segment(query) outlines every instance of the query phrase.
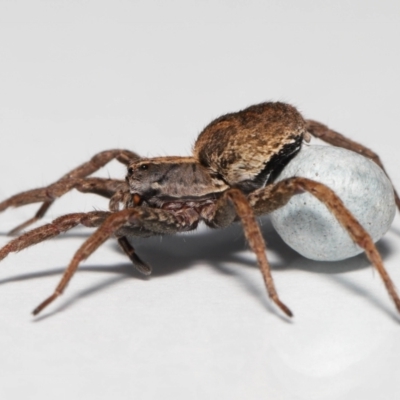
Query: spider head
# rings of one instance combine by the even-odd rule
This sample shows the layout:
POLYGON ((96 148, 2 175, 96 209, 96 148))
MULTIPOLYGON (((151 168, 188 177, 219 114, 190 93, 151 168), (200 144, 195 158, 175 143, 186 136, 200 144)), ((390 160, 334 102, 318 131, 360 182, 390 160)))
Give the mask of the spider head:
POLYGON ((131 193, 136 193, 143 197, 151 197, 157 194, 157 183, 161 180, 164 173, 165 168, 163 166, 148 159, 141 159, 130 164, 128 168, 128 172, 126 176, 126 182, 128 183, 131 193))
POLYGON ((145 201, 150 204, 160 204, 164 201, 184 201, 190 199, 194 201, 197 199, 212 196, 229 188, 224 182, 212 177, 207 169, 202 166, 190 157, 160 157, 156 158, 141 159, 133 162, 128 166, 128 172, 126 178, 129 188, 131 194, 137 194, 145 201))

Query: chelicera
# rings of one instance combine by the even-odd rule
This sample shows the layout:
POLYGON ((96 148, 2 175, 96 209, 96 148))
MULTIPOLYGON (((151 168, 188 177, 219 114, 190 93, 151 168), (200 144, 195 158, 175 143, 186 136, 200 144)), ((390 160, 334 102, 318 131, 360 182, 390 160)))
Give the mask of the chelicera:
MULTIPOLYGON (((400 313, 400 300, 393 283, 383 265, 382 260, 371 238, 331 189, 320 183, 301 177, 295 177, 274 183, 274 178, 300 149, 303 141, 310 141, 310 134, 331 144, 358 152, 370 158, 383 168, 376 154, 316 121, 306 120, 292 105, 276 102, 269 102, 249 107, 241 111, 224 115, 211 122, 200 134, 195 143, 192 156, 144 158, 128 150, 108 150, 95 155, 92 159, 73 170, 51 185, 17 194, 0 203, 0 210, 38 202, 42 204, 35 216, 10 232, 15 233, 43 217, 49 208, 56 199, 73 189, 86 193, 94 193, 110 199, 108 211, 97 211, 64 215, 50 223, 29 231, 12 240, 0 250, 0 260, 11 253, 56 236, 80 224, 97 229, 77 251, 53 294, 40 304, 32 313, 37 314, 62 294, 79 265, 110 237, 115 237, 137 270, 146 275, 151 274, 151 267, 140 258, 128 238, 145 237, 183 232, 193 230, 202 222, 213 228, 223 228, 237 221, 241 221, 247 241, 255 254, 270 298, 287 316, 292 316, 292 311, 278 298, 265 250, 265 243, 256 219, 260 215, 267 214, 285 205, 293 195, 307 191, 324 203, 347 231, 351 238, 362 248, 380 275, 391 298, 400 313), (128 167, 125 180, 108 179, 88 177, 114 158, 128 167)), ((400 208, 400 201, 395 191, 396 205, 400 208)))

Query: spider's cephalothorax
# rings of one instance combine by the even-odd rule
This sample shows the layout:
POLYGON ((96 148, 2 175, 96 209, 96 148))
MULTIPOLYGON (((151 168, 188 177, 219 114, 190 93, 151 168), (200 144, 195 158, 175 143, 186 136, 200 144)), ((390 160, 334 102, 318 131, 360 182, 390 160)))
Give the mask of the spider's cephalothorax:
POLYGON ((151 206, 162 207, 164 203, 169 202, 204 201, 202 200, 212 198, 230 188, 223 180, 210 174, 208 170, 192 158, 186 157, 164 157, 162 158, 144 159, 134 162, 129 165, 126 180, 128 184, 130 193, 137 194, 146 202, 151 206))
MULTIPOLYGON (((170 234, 195 229, 200 221, 214 228, 222 228, 237 220, 242 222, 245 234, 251 248, 255 253, 270 297, 285 314, 292 316, 291 311, 280 300, 275 288, 265 250, 265 244, 255 217, 271 212, 285 205, 292 196, 303 191, 308 191, 325 204, 347 231, 350 236, 365 252, 381 276, 389 294, 400 313, 400 300, 393 284, 383 265, 381 258, 371 238, 331 189, 322 184, 305 178, 295 177, 274 183, 274 178, 279 172, 300 149, 303 140, 309 141, 311 134, 331 144, 356 151, 372 159, 383 168, 379 159, 373 152, 319 123, 311 120, 305 120, 295 108, 287 104, 270 102, 249 107, 241 111, 224 115, 210 123, 200 134, 194 146, 193 157, 172 157, 142 158, 127 150, 109 150, 95 155, 92 159, 73 170, 51 185, 18 194, 0 203, 0 210, 36 202, 43 203, 33 218, 16 227, 12 232, 16 232, 41 218, 56 199, 72 189, 101 195, 110 199, 109 211, 68 214, 58 218, 51 223, 29 231, 13 240, 0 250, 0 260, 12 252, 17 251, 66 231, 79 224, 98 229, 83 244, 73 258, 55 292, 34 310, 34 314, 38 313, 62 293, 81 262, 97 249, 110 236, 116 237, 122 248, 139 271, 148 275, 152 268, 139 258, 127 237, 146 237, 154 235, 170 234), (114 158, 127 166, 126 180, 107 179, 87 177, 114 158)), ((395 192, 397 207, 400 201, 395 192)))

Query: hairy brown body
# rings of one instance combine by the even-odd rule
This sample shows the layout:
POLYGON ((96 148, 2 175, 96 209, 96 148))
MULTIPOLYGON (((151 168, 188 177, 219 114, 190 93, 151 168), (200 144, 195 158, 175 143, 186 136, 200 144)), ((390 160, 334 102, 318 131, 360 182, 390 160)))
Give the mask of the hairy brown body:
MULTIPOLYGON (((400 300, 378 252, 370 236, 346 208, 334 192, 324 185, 305 178, 295 177, 274 184, 274 177, 300 149, 303 140, 309 141, 310 133, 334 145, 345 147, 366 155, 382 166, 378 157, 370 150, 317 122, 304 119, 292 105, 269 102, 249 107, 241 111, 224 115, 210 123, 200 134, 194 146, 193 155, 189 157, 172 157, 142 158, 127 150, 110 150, 98 154, 89 161, 76 168, 48 187, 32 190, 18 194, 0 203, 0 210, 36 202, 42 202, 41 207, 33 218, 12 230, 16 232, 41 218, 56 199, 72 189, 94 193, 110 198, 109 211, 69 214, 56 219, 51 223, 32 230, 13 240, 0 250, 0 259, 14 252, 55 236, 70 229, 79 224, 97 228, 76 253, 54 293, 34 310, 34 314, 38 313, 62 293, 82 260, 86 258, 111 236, 115 236, 124 251, 139 271, 147 275, 151 273, 151 267, 140 259, 127 237, 144 237, 194 230, 201 221, 214 228, 222 228, 237 220, 242 222, 245 234, 250 246, 255 253, 270 297, 285 314, 292 316, 291 311, 280 300, 275 288, 265 250, 265 244, 255 217, 265 214, 285 205, 293 195, 307 190, 325 204, 347 231, 351 238, 363 249, 382 278, 388 292, 400 313, 400 300), (128 172, 125 181, 111 179, 91 178, 87 177, 114 158, 125 164, 128 172)), ((400 206, 399 198, 396 193, 396 203, 400 206)))

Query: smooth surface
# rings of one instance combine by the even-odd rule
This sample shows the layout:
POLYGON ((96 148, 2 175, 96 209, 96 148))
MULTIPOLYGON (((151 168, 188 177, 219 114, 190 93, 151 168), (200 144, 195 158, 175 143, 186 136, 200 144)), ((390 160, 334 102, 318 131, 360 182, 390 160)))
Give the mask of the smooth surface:
MULTIPOLYGON (((347 208, 376 242, 389 230, 396 213, 396 207, 392 185, 387 176, 380 167, 370 160, 352 151, 331 146, 310 146, 304 145, 297 156, 284 168, 277 181, 293 177, 304 177, 325 184, 337 194, 347 208)), ((338 261, 361 254, 364 250, 353 242, 349 234, 327 207, 310 193, 305 192, 292 197, 286 206, 274 211, 270 217, 274 227, 284 241, 304 257, 318 261, 338 261)))
MULTIPOLYGON (((35 320, 29 313, 54 289, 73 254, 91 232, 82 228, 9 257, 0 263, 0 398, 8 400, 31 399, 235 399, 314 400, 395 399, 400 397, 400 320, 378 276, 363 255, 342 262, 326 263, 309 261, 290 250, 263 218, 262 223, 278 292, 296 316, 289 322, 270 305, 253 255, 248 251, 240 226, 220 232, 204 230, 182 236, 139 241, 138 254, 153 265, 154 275, 146 280, 136 274, 113 240, 108 242, 84 263, 62 297, 35 320)), ((0 1, 0 196, 4 198, 23 190, 48 184, 97 152, 109 148, 126 147, 148 156, 188 154, 198 132, 215 117, 266 100, 291 101, 308 117, 325 123, 378 152, 395 184, 400 188, 398 123, 400 106, 400 22, 399 1, 194 1, 95 1, 0 1)), ((397 215, 392 227, 378 245, 392 279, 400 287, 400 223, 397 215)), ((52 206, 47 221, 64 213, 108 208, 105 199, 73 192, 52 206)), ((8 211, 0 215, 1 244, 8 242, 5 232, 34 214, 38 205, 8 211)), ((125 169, 114 162, 99 172, 99 176, 125 176, 125 169)))

